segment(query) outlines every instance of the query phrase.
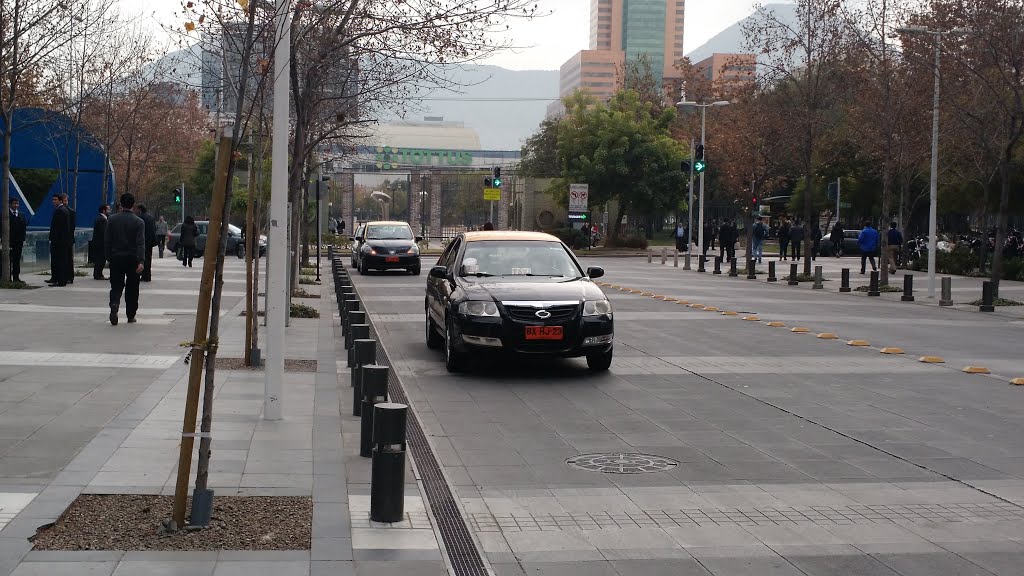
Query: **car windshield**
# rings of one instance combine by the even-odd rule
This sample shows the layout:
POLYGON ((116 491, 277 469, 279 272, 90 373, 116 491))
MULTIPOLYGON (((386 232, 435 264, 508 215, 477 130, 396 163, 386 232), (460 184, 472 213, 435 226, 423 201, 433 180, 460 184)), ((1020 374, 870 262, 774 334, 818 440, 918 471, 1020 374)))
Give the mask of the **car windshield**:
POLYGON ((570 278, 579 278, 583 273, 560 242, 540 241, 495 240, 468 242, 461 264, 460 276, 536 276, 570 278))
POLYGON ((368 225, 365 235, 366 239, 371 240, 383 240, 387 239, 406 240, 413 240, 414 238, 411 229, 408 225, 403 225, 397 224, 395 225, 368 225))

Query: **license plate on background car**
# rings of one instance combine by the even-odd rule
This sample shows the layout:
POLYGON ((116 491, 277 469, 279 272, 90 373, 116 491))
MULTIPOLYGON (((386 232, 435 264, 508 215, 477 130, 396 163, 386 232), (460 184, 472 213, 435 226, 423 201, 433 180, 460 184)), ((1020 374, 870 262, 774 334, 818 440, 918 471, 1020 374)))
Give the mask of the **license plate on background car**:
POLYGON ((563 327, 559 326, 527 326, 525 329, 525 340, 561 340, 563 337, 563 327))
POLYGON ((399 262, 399 257, 395 256, 387 256, 385 260, 386 260, 387 263, 395 263, 399 262))

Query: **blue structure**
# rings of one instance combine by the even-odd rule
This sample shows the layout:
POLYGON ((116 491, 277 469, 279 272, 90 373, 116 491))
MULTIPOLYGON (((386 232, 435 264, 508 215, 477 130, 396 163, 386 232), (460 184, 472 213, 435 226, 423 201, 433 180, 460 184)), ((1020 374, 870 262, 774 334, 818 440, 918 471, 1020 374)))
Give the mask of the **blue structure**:
POLYGON ((109 199, 116 197, 115 181, 112 167, 106 154, 94 136, 74 125, 73 120, 62 114, 38 108, 25 108, 14 111, 11 156, 11 197, 18 197, 29 220, 29 228, 48 228, 53 214, 52 197, 61 192, 69 194, 69 203, 78 212, 77 224, 81 227, 90 227, 101 203, 110 203, 109 199), (18 185, 18 172, 27 170, 52 170, 57 172, 48 189, 28 189, 18 185), (75 170, 75 151, 79 141, 77 198, 72 198, 75 170), (107 179, 107 199, 103 198, 104 171, 107 179))

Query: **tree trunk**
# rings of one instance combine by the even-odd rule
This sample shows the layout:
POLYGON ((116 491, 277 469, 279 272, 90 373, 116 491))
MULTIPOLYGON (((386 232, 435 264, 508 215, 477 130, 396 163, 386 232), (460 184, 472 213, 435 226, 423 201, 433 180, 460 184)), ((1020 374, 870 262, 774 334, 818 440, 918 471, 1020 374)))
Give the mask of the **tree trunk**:
POLYGON ((814 179, 812 173, 810 162, 808 162, 805 179, 804 202, 804 223, 805 232, 803 240, 804 246, 804 268, 803 273, 807 276, 811 276, 813 242, 811 238, 812 234, 810 232, 813 214, 812 187, 814 179))
POLYGON ((889 281, 889 272, 888 237, 887 226, 890 216, 891 177, 891 170, 889 161, 884 161, 882 180, 883 180, 881 220, 879 223, 880 238, 879 238, 881 250, 879 259, 880 273, 880 285, 888 285, 889 281))
POLYGON ((1004 269, 1003 247, 1005 240, 1008 221, 1008 205, 1011 186, 1010 160, 1005 157, 1001 160, 999 168, 1001 189, 999 207, 997 217, 997 227, 993 257, 991 277, 992 292, 994 297, 998 297, 1000 283, 1004 269))
POLYGON ((13 113, 5 114, 5 126, 3 140, 2 165, 2 183, 0 183, 0 198, 0 213, 2 213, 2 237, 0 241, 2 245, 2 254, 0 254, 0 280, 5 282, 11 277, 10 226, 10 212, 8 208, 10 193, 10 168, 12 137, 13 113))
POLYGON ((622 217, 627 213, 628 207, 625 203, 620 200, 618 204, 617 216, 614 221, 609 223, 608 237, 606 243, 608 246, 613 247, 619 246, 622 217))

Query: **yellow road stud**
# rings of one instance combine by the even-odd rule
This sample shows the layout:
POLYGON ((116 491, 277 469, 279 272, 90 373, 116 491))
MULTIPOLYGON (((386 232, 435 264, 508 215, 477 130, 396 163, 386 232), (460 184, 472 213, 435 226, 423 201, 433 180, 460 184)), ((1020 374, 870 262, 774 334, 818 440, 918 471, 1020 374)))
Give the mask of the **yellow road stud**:
POLYGON ((846 343, 850 346, 861 347, 865 347, 870 346, 869 342, 865 340, 851 340, 846 343))
POLYGON ((681 305, 689 305, 690 303, 689 301, 681 299, 677 300, 676 299, 676 304, 681 305))
POLYGON ((990 374, 991 372, 987 367, 977 366, 965 366, 962 371, 969 374, 990 374))
POLYGON ((785 325, 783 322, 779 321, 770 321, 766 323, 767 326, 772 327, 784 327, 785 325))
POLYGON ((904 354, 904 350, 902 348, 894 347, 885 347, 880 350, 881 354, 899 355, 904 354))
POLYGON ((734 311, 723 311, 720 313, 724 316, 738 316, 738 313, 734 311))
POLYGON ((694 304, 690 304, 689 307, 694 308, 704 308, 704 305, 699 303, 692 303, 694 304))
POLYGON ((1020 386, 1024 386, 1024 378, 1015 378, 1010 381, 1010 384, 1020 386))
POLYGON ((791 327, 791 332, 796 333, 806 333, 810 332, 810 329, 806 327, 793 327, 792 329, 791 327))
POLYGON ((834 340, 839 339, 837 335, 833 333, 818 333, 817 338, 821 339, 834 340))
POLYGON ((744 316, 742 319, 746 321, 760 321, 759 317, 755 315, 750 315, 752 316, 744 316))
POLYGON ((708 306, 703 309, 706 311, 716 312, 720 311, 720 309, 716 307, 712 306, 708 306))
POLYGON ((919 362, 926 363, 943 363, 945 362, 942 357, 934 356, 923 356, 919 358, 919 362))

